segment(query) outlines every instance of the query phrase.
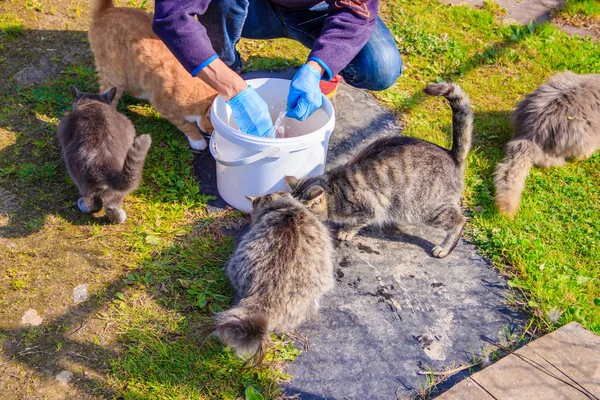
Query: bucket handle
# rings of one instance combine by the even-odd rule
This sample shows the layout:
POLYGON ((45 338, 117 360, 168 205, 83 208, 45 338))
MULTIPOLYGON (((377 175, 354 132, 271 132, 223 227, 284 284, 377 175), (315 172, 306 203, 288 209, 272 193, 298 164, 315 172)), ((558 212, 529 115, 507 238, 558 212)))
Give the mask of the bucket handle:
POLYGON ((225 166, 232 167, 247 165, 268 157, 272 156, 276 154, 280 151, 280 147, 274 147, 269 149, 247 157, 241 159, 235 160, 224 160, 218 157, 215 140, 214 139, 215 135, 213 134, 211 137, 209 148, 212 156, 217 162, 225 166))

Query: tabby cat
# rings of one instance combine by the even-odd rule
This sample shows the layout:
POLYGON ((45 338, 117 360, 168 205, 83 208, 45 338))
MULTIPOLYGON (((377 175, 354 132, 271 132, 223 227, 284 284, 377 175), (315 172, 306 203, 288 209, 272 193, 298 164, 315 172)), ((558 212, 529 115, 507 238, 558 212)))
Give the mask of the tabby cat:
POLYGON ((298 199, 321 218, 343 224, 337 236, 342 240, 352 240, 360 229, 371 224, 400 223, 422 223, 444 229, 447 234, 442 244, 433 247, 432 256, 442 258, 448 255, 458 243, 466 219, 461 211, 461 199, 466 161, 471 141, 473 118, 468 98, 458 85, 446 83, 428 85, 425 90, 427 94, 446 97, 453 112, 453 144, 451 151, 419 139, 399 136, 380 139, 371 144, 345 165, 326 172, 323 176, 300 179, 285 177, 294 198, 298 199))

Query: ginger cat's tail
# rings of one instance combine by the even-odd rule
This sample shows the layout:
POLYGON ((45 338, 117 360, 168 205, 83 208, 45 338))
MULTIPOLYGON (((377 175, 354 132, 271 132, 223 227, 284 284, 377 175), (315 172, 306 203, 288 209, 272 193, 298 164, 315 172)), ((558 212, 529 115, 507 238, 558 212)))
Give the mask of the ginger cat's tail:
POLYGON ((517 211, 525 185, 526 179, 532 166, 541 153, 541 150, 538 145, 528 140, 513 140, 506 145, 506 155, 504 159, 496 168, 494 175, 494 182, 496 190, 495 202, 501 214, 511 217, 513 217, 517 211))
POLYGON ((469 98, 459 85, 445 82, 437 84, 429 84, 424 90, 426 94, 437 96, 443 96, 449 101, 452 112, 452 118, 453 140, 451 151, 454 158, 463 171, 464 170, 468 153, 471 147, 471 143, 473 126, 473 115, 470 106, 469 98))
POLYGON ((108 9, 114 7, 113 0, 92 0, 92 7, 91 12, 92 18, 95 18, 108 9))

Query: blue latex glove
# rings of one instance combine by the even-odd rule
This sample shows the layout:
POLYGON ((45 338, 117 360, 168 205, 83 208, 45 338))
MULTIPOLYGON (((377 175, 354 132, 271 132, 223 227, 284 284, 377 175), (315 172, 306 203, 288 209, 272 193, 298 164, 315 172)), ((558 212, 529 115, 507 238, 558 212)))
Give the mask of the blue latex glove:
POLYGON ((322 94, 319 85, 321 78, 320 73, 314 67, 304 64, 295 75, 291 83, 287 101, 288 111, 287 116, 302 121, 309 117, 313 113, 322 106, 322 94))
POLYGON ((237 124, 240 131, 246 134, 262 137, 275 137, 272 120, 269 111, 268 105, 252 87, 248 87, 229 100, 227 103, 232 109, 232 114, 237 124))

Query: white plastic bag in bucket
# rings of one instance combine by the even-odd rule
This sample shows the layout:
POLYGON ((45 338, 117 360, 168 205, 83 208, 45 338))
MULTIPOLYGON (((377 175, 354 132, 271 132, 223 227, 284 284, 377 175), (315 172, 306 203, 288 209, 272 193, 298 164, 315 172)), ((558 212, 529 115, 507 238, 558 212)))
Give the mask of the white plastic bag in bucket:
MULTIPOLYGON (((217 96, 211 108, 211 121, 215 129, 210 140, 210 151, 216 162, 218 192, 227 203, 239 210, 251 212, 251 203, 245 196, 258 196, 280 190, 289 190, 283 177, 290 175, 298 177, 317 176, 324 173, 329 139, 335 125, 335 114, 331 102, 323 95, 323 106, 305 121, 289 120, 285 128, 295 133, 296 137, 284 138, 265 138, 243 134, 238 130, 229 107, 221 96, 217 96)), ((283 79, 267 78, 248 80, 248 84, 253 87, 270 107, 286 101, 291 81, 283 79)), ((271 115, 274 120, 278 115, 271 115)))

